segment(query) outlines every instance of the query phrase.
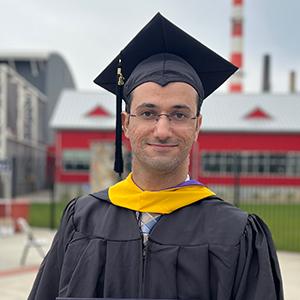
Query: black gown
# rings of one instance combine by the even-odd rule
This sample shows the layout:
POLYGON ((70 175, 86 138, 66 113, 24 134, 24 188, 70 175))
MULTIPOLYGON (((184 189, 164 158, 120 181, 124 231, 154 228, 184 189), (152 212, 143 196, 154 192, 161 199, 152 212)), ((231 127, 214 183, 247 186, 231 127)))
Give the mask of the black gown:
POLYGON ((272 300, 283 299, 282 285, 278 261, 269 230, 257 216, 250 215, 215 197, 210 197, 177 210, 170 214, 162 216, 150 233, 148 244, 144 247, 134 211, 116 206, 110 203, 107 190, 71 201, 65 210, 60 227, 53 241, 51 248, 43 261, 28 300, 53 300, 57 297, 116 298, 151 298, 217 300, 272 300))

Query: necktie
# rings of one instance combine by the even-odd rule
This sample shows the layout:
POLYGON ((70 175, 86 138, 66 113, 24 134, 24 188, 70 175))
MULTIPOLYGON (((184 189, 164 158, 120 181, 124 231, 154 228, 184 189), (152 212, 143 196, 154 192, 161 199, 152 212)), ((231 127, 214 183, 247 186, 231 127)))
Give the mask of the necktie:
POLYGON ((150 213, 144 212, 146 213, 137 212, 137 217, 139 221, 139 225, 143 236, 143 241, 144 245, 146 245, 148 241, 149 234, 154 225, 156 224, 161 216, 160 214, 154 213, 150 213))

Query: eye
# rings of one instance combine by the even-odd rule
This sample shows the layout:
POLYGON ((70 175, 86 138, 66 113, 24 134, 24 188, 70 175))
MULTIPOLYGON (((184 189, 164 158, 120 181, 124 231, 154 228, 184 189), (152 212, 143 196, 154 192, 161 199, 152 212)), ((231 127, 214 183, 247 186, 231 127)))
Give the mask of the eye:
POLYGON ((156 113, 152 111, 144 111, 140 113, 139 112, 139 116, 144 119, 153 119, 156 115, 156 113))
POLYGON ((171 118, 175 120, 183 120, 187 118, 188 118, 187 114, 180 112, 174 112, 172 113, 171 114, 171 118))

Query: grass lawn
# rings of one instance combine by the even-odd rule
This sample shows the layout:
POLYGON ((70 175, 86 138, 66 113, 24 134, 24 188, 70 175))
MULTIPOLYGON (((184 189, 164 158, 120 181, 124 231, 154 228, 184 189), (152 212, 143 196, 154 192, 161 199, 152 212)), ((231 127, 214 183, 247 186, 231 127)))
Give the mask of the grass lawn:
POLYGON ((284 250, 292 251, 296 251, 300 252, 300 204, 241 204, 240 208, 248 212, 256 214, 262 218, 269 227, 272 233, 273 238, 277 249, 284 250))
MULTIPOLYGON (((281 250, 296 251, 300 252, 300 204, 241 204, 240 208, 250 213, 254 213, 261 217, 268 225, 272 233, 273 238, 275 242, 276 248, 281 250)), ((39 227, 50 227, 50 204, 46 203, 31 203, 29 221, 32 226, 39 227)), ((60 219, 67 202, 60 202, 55 204, 55 227, 59 226, 60 219)))
MULTIPOLYGON (((48 203, 33 203, 30 205, 29 218, 29 222, 31 226, 38 227, 46 227, 50 228, 51 220, 51 205, 48 203)), ((67 204, 67 202, 57 202, 59 203, 55 203, 54 226, 56 228, 58 227, 64 209, 67 204)))

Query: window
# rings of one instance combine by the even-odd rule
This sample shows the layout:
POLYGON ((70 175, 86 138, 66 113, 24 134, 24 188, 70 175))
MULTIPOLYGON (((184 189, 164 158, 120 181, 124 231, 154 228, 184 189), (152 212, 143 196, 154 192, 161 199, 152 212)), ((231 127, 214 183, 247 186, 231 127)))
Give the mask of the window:
POLYGON ((25 97, 24 104, 24 108, 23 106, 24 112, 23 128, 24 132, 24 139, 31 140, 32 140, 32 132, 33 116, 32 99, 32 95, 28 93, 27 93, 25 97))
POLYGON ((275 155, 270 155, 270 173, 281 174, 286 174, 286 170, 289 164, 291 164, 293 160, 293 157, 288 157, 287 155, 283 154, 277 154, 275 155))
POLYGON ((244 174, 253 175, 267 175, 265 174, 273 175, 300 176, 300 153, 295 152, 279 153, 257 152, 243 152, 239 153, 235 152, 203 152, 201 161, 202 173, 208 173, 233 174, 238 171, 244 174))
POLYGON ((8 79, 9 77, 7 84, 7 110, 6 114, 7 118, 7 126, 11 133, 15 135, 17 134, 17 130, 18 110, 18 100, 19 102, 18 95, 18 88, 17 84, 13 81, 13 78, 9 76, 8 79))
POLYGON ((90 167, 90 151, 86 150, 65 150, 63 153, 63 167, 65 171, 80 171, 84 172, 89 171, 90 167))

